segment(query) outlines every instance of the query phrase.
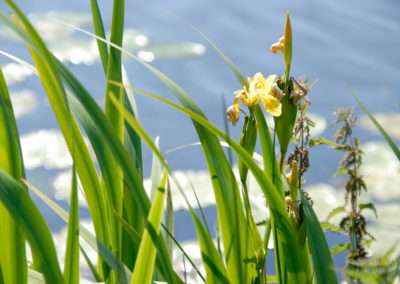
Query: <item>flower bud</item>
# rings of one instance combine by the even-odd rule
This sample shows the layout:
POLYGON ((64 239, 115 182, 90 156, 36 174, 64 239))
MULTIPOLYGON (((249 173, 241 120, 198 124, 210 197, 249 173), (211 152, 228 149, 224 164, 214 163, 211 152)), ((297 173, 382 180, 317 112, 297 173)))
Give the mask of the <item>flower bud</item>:
POLYGON ((237 104, 234 104, 228 108, 226 114, 227 112, 227 117, 228 121, 232 123, 232 124, 234 127, 239 120, 239 108, 237 104))
POLYGON ((277 53, 280 51, 283 51, 284 45, 284 41, 285 41, 284 37, 281 37, 278 42, 275 43, 271 45, 270 49, 272 52, 276 54, 277 53))

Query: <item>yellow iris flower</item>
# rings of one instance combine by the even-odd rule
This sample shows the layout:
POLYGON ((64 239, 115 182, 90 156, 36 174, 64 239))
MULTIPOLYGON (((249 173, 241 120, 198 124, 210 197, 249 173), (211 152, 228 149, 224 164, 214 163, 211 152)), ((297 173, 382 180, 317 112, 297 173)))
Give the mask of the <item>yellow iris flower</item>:
POLYGON ((275 116, 280 116, 282 111, 282 106, 279 100, 283 97, 283 92, 279 88, 275 82, 276 75, 271 75, 266 78, 259 72, 255 74, 253 78, 248 78, 249 83, 248 87, 244 86, 243 89, 235 91, 234 93, 236 96, 235 100, 234 105, 230 106, 227 111, 228 119, 234 126, 239 119, 239 102, 243 104, 251 109, 252 108, 261 101, 266 111, 275 116))

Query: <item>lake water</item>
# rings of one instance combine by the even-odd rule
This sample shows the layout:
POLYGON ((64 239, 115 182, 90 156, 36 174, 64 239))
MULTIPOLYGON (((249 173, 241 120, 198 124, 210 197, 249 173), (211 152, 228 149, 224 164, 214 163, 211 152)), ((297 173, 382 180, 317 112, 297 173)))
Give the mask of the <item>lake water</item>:
MULTIPOLYGON (((312 104, 310 111, 324 117, 330 123, 334 118, 331 114, 335 107, 356 105, 345 84, 349 85, 371 111, 383 113, 399 112, 400 66, 400 2, 396 0, 344 1, 245 1, 181 1, 175 0, 151 1, 127 1, 125 26, 142 32, 142 39, 151 42, 154 53, 141 53, 149 59, 155 58, 151 63, 169 76, 187 91, 216 125, 223 127, 225 116, 222 104, 222 97, 229 105, 234 101, 232 91, 241 88, 229 69, 220 57, 199 34, 176 18, 173 14, 185 19, 206 34, 237 66, 246 77, 258 72, 283 74, 283 56, 271 54, 268 47, 282 35, 286 11, 290 12, 293 29, 293 52, 292 75, 296 77, 305 75, 318 82, 309 94, 312 104), (187 42, 192 45, 184 47, 187 42)), ((162 151, 198 141, 190 119, 146 97, 137 96, 141 122, 153 137, 159 136, 162 151)), ((27 104, 31 106, 22 111, 18 123, 21 135, 25 136, 41 129, 56 129, 57 125, 39 82, 34 76, 28 75, 10 88, 14 92, 26 91, 21 100, 21 105, 27 104)), ((32 1, 16 1, 25 13, 42 14, 49 11, 55 11, 57 16, 68 22, 73 20, 85 27, 90 13, 89 1, 60 1, 36 0, 32 1), (67 11, 72 13, 68 19, 67 11)), ((60 153, 61 165, 54 161, 53 155, 47 158, 41 153, 28 172, 30 181, 48 193, 54 194, 54 178, 69 167, 69 161, 60 153)), ((318 148, 311 154, 311 164, 319 165, 310 170, 306 177, 309 184, 328 183, 339 189, 340 181, 332 178, 340 158, 336 153, 325 148, 318 148)), ((71 69, 81 80, 99 102, 103 101, 105 80, 99 61, 94 57, 85 64, 70 64, 71 69)), ((169 98, 174 98, 156 78, 136 62, 124 60, 131 83, 135 86, 169 98)), ((200 147, 191 147, 167 155, 173 169, 198 170, 206 169, 200 147)), ((34 147, 53 140, 53 146, 60 142, 54 132, 43 132, 33 140, 26 140, 25 146, 34 154, 43 151, 34 147)), ((24 45, 5 38, 1 40, 0 49, 28 59, 24 45)), ((71 51, 71 46, 83 45, 90 49, 90 39, 85 35, 74 33, 69 46, 55 46, 63 52, 71 51)), ((379 140, 380 136, 359 127, 355 134, 364 141, 379 140)), ((111 15, 111 4, 99 1, 105 22, 109 26, 111 15)), ((196 237, 177 227, 177 236, 180 241, 196 237)), ((58 32, 49 41, 53 44, 61 42, 66 34, 58 32)), ((55 218, 49 218, 49 222, 56 232, 62 224, 55 218)), ((146 174, 150 168, 151 152, 145 151, 146 174)), ((181 211, 177 213, 177 221, 188 222, 185 212, 181 211)), ((216 210, 211 206, 206 210, 212 220, 216 210)), ((1 56, 0 62, 3 66, 11 60, 1 56)), ((231 128, 232 135, 238 135, 240 127, 231 128)), ((334 236, 330 238, 332 244, 343 241, 334 236)), ((1 11, 10 12, 9 8, 0 3, 1 11)), ((332 130, 327 130, 323 135, 329 138, 332 134, 332 130)), ((337 260, 339 265, 343 265, 343 258, 337 260)), ((361 117, 362 111, 356 107, 357 112, 361 117)), ((42 205, 45 216, 48 210, 42 205)), ((400 201, 398 193, 394 201, 400 201)), ((400 228, 398 221, 395 228, 400 228)))

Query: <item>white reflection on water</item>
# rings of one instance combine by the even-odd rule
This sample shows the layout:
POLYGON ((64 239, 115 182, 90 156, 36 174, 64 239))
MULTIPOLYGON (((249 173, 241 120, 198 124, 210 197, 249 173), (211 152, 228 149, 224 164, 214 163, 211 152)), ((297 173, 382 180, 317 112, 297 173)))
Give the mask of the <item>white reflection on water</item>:
POLYGON ((65 63, 90 65, 99 60, 99 56, 97 46, 95 41, 91 40, 76 38, 71 38, 70 40, 66 40, 55 42, 50 44, 50 49, 59 60, 65 63))
POLYGON ((20 91, 11 93, 11 99, 14 112, 15 118, 18 119, 32 112, 37 106, 37 99, 35 95, 32 91, 28 90, 24 90, 20 91))
POLYGON ((32 70, 26 67, 16 63, 8 63, 1 66, 6 82, 9 87, 16 84, 24 81, 29 76, 33 74, 32 70))
MULTIPOLYGON (((373 113, 373 114, 376 119, 392 138, 395 138, 400 139, 400 113, 396 113, 394 112, 392 113, 373 113)), ((366 115, 363 115, 360 120, 360 125, 367 129, 376 133, 380 133, 377 129, 366 115)))
MULTIPOLYGON (((71 170, 67 170, 60 173, 54 179, 52 184, 55 189, 54 197, 58 200, 69 200, 71 187, 72 172, 71 170)), ((81 207, 87 207, 87 204, 85 198, 82 193, 81 186, 80 182, 78 180, 78 202, 81 207)))
POLYGON ((137 56, 141 59, 147 62, 151 62, 153 61, 155 57, 153 53, 151 52, 142 50, 137 53, 137 56))
MULTIPOLYGON (((89 14, 73 12, 51 12, 32 14, 28 16, 40 35, 45 41, 49 48, 60 61, 69 64, 81 64, 90 65, 100 60, 96 40, 89 36, 81 34, 70 27, 61 22, 64 22, 76 27, 85 28, 91 25, 91 19, 89 14)), ((134 29, 126 28, 124 34, 123 49, 136 55, 141 59, 148 62, 152 62, 156 59, 173 58, 187 58, 198 57, 204 55, 206 49, 202 44, 187 42, 151 42, 149 38, 143 33, 134 29)), ((2 66, 7 82, 9 86, 22 82, 29 76, 33 74, 32 71, 27 68, 14 63, 9 63, 2 66)), ((19 37, 6 26, 0 27, 0 39, 11 41, 21 41, 19 37)))
MULTIPOLYGON (((379 255, 387 251, 400 240, 399 234, 400 226, 399 218, 400 212, 400 190, 394 185, 400 182, 400 168, 395 157, 384 142, 367 142, 362 148, 365 154, 365 163, 361 170, 366 180, 368 191, 363 193, 360 202, 366 203, 374 200, 378 215, 378 220, 372 211, 366 209, 364 213, 369 223, 367 230, 375 236, 377 240, 372 243, 371 250, 372 255, 379 255)), ((192 187, 194 188, 202 207, 213 206, 215 202, 209 175, 207 171, 187 171, 174 171, 173 173, 194 207, 197 207, 192 187)), ((325 184, 313 184, 305 188, 314 201, 313 207, 321 221, 325 220, 327 216, 333 208, 344 205, 344 189, 325 184)), ((250 178, 250 198, 254 212, 256 223, 268 217, 268 212, 261 192, 253 178, 250 178)), ((53 183, 56 190, 55 194, 57 199, 69 200, 70 193, 71 171, 65 171, 58 175, 53 183)), ((188 278, 195 283, 200 283, 197 273, 187 261, 183 265, 183 256, 179 249, 175 247, 173 261, 174 268, 182 277, 185 270, 188 278)), ((204 273, 204 268, 202 264, 200 249, 196 240, 187 240, 180 243, 199 269, 204 273)), ((172 186, 173 205, 175 210, 185 210, 187 207, 176 186, 172 186)), ((66 227, 56 237, 56 245, 61 260, 65 249, 66 227)), ((344 213, 332 217, 331 222, 338 225, 344 213)), ((145 188, 150 192, 151 180, 145 179, 145 188)), ((89 273, 85 263, 82 262, 84 273, 89 273)), ((95 252, 91 251, 91 260, 96 260, 95 252)), ((86 206, 81 194, 80 201, 81 206, 86 206)), ((269 244, 269 249, 273 248, 272 239, 269 244)))
MULTIPOLYGON (((400 221, 397 217, 400 213, 400 191, 398 187, 400 183, 400 167, 396 158, 386 144, 382 142, 367 142, 362 148, 365 154, 364 158, 365 162, 361 170, 367 184, 368 192, 363 192, 359 202, 366 203, 374 200, 379 218, 377 221, 372 211, 365 210, 366 218, 373 224, 370 231, 376 231, 381 228, 388 231, 391 235, 386 238, 378 238, 372 247, 373 253, 378 253, 389 249, 394 243, 387 239, 399 240, 400 221)), ((215 200, 208 171, 197 171, 187 170, 174 172, 175 177, 194 208, 198 208, 193 190, 195 190, 200 203, 203 208, 215 205, 215 200)), ((314 201, 314 211, 322 222, 333 208, 344 205, 344 189, 325 184, 307 185, 305 189, 314 201)), ((268 210, 265 205, 265 200, 262 193, 254 179, 250 177, 249 183, 250 187, 249 195, 256 223, 262 221, 269 216, 268 210)), ((69 200, 70 190, 71 172, 67 171, 58 175, 53 183, 56 190, 55 195, 57 199, 69 200)), ((187 206, 177 187, 172 185, 172 197, 174 210, 186 210, 187 206)), ((337 225, 344 215, 337 214, 331 221, 337 225)), ((151 183, 150 179, 145 179, 145 189, 150 193, 151 183)), ((80 196, 80 206, 86 206, 84 198, 80 196)), ((237 173, 237 167, 233 170, 237 173)), ((273 247, 272 241, 269 246, 273 247)))
POLYGON ((365 154, 364 159, 364 164, 361 169, 361 173, 364 177, 368 187, 368 191, 372 198, 374 198, 380 201, 391 201, 400 202, 400 190, 399 186, 400 182, 400 164, 393 152, 385 142, 374 143, 369 141, 368 143, 364 144, 362 148, 365 154))
MULTIPOLYGON (((68 230, 67 226, 66 226, 58 232, 52 234, 57 253, 58 258, 61 265, 63 268, 65 256, 65 251, 66 247, 68 230)), ((80 283, 97 283, 92 280, 88 280, 93 278, 90 269, 86 262, 84 257, 80 251, 80 283)), ((80 239, 80 244, 86 253, 93 264, 96 265, 97 261, 97 253, 82 239, 80 239)), ((80 224, 94 234, 94 229, 91 220, 87 219, 84 219, 79 221, 80 224)))
POLYGON ((39 167, 43 167, 49 169, 64 169, 72 166, 72 159, 70 155, 61 132, 57 130, 46 130, 42 129, 42 130, 37 131, 26 134, 21 137, 21 144, 25 168, 31 170, 39 167))
MULTIPOLYGON (((57 24, 56 21, 68 22, 69 24, 80 27, 83 27, 91 25, 91 19, 89 14, 85 13, 81 13, 73 11, 65 11, 61 12, 49 11, 50 12, 38 13, 32 13, 27 16, 40 35, 45 41, 52 41, 65 40, 67 36, 71 35, 74 31, 70 28, 65 25, 57 24)), ((18 36, 8 28, 5 26, 0 27, 0 39, 4 40, 13 41, 21 41, 20 37, 18 36)))

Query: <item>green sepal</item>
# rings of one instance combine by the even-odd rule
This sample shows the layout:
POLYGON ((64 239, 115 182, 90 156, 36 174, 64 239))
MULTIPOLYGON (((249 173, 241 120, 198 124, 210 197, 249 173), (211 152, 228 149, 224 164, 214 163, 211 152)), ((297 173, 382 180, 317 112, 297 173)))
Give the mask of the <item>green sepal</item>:
MULTIPOLYGON (((245 117, 245 120, 240 138, 239 143, 242 146, 247 150, 250 155, 253 155, 256 143, 257 137, 257 130, 256 121, 253 115, 251 113, 250 117, 245 117)), ((248 168, 243 162, 241 158, 239 156, 238 161, 238 166, 240 179, 243 184, 246 183, 248 173, 249 169, 248 168)))
POLYGON ((293 131, 297 115, 297 105, 294 105, 291 99, 287 93, 281 100, 282 108, 282 114, 278 117, 274 117, 276 134, 280 145, 281 159, 281 169, 286 155, 290 140, 292 136, 293 131))

